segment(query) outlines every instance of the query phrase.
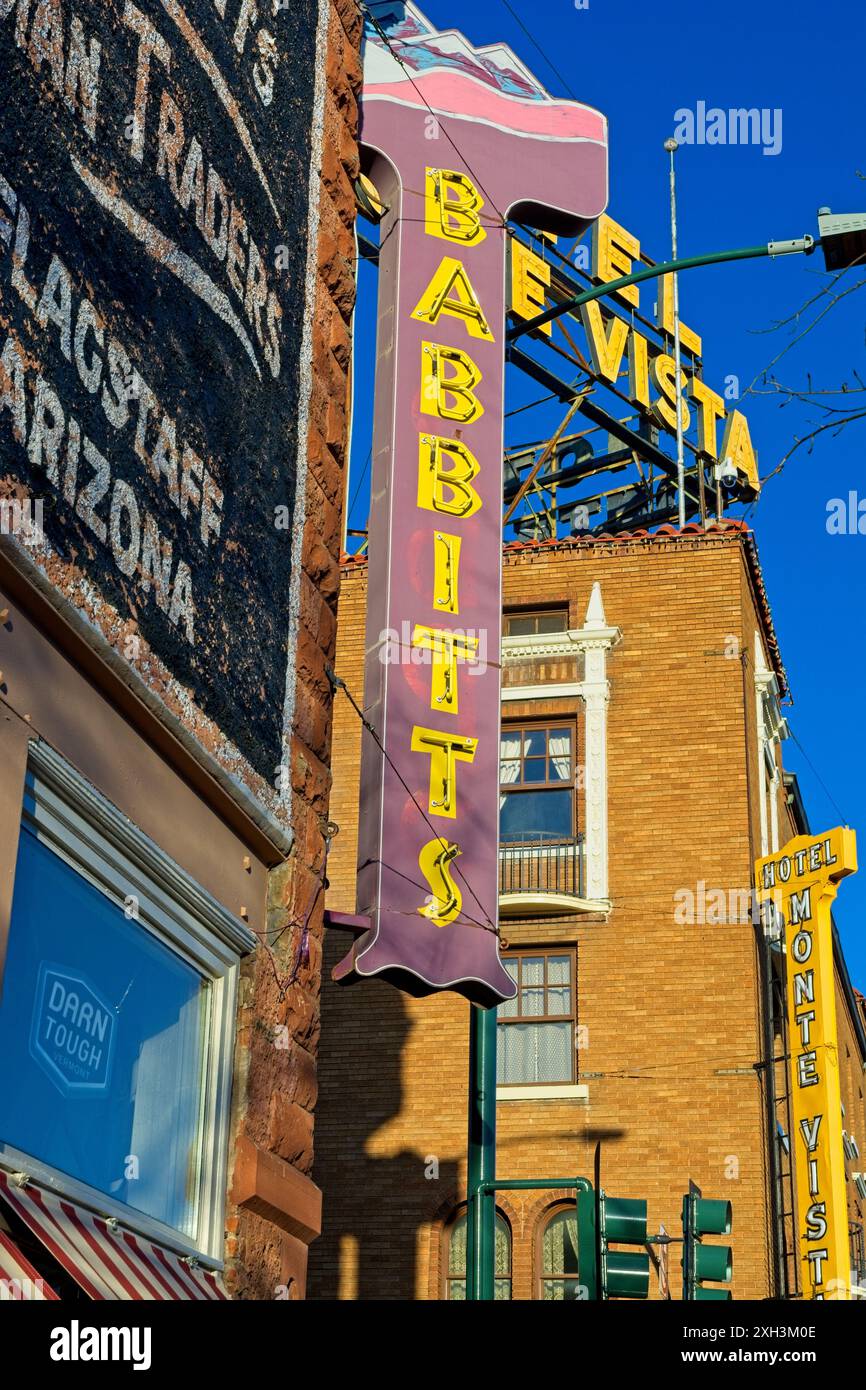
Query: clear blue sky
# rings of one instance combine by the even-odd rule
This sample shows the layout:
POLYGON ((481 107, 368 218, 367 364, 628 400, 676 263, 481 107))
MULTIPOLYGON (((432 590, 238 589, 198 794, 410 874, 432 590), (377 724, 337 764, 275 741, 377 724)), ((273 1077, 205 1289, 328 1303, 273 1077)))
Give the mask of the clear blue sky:
MULTIPOLYGON (((562 76, 551 70, 501 0, 421 0, 421 8, 439 27, 459 27, 476 44, 505 40, 555 95, 573 95, 606 113, 610 126, 610 214, 639 236, 650 257, 664 260, 670 245, 665 137, 672 133, 678 108, 763 108, 782 110, 782 150, 770 157, 757 146, 689 146, 677 154, 681 255, 816 233, 816 209, 825 204, 837 211, 866 210, 866 126, 864 95, 866 12, 861 0, 790 1, 764 6, 749 0, 671 8, 632 0, 590 0, 588 9, 576 9, 572 0, 508 0, 562 76)), ((853 982, 866 992, 866 741, 863 737, 866 675, 866 535, 828 535, 827 502, 855 490, 866 500, 866 420, 837 436, 823 434, 810 457, 801 450, 769 484, 751 515, 794 702, 784 713, 819 778, 791 739, 785 746, 786 765, 799 775, 813 829, 846 821, 859 831, 862 872, 842 885, 835 908, 853 982)), ((735 373, 743 390, 790 340, 790 328, 767 335, 761 331, 786 318, 827 282, 819 254, 694 271, 681 278, 682 317, 703 337, 705 380, 715 385, 735 373)), ((839 303, 819 326, 788 352, 775 370, 784 383, 803 388, 809 371, 815 387, 836 387, 856 369, 866 381, 866 287, 839 303)), ((761 396, 745 402, 762 475, 767 474, 795 439, 823 417, 796 403, 780 410, 777 402, 761 396)), ((355 494, 368 453, 373 275, 363 267, 358 322, 358 372, 351 495, 355 494)), ((350 518, 351 526, 365 525, 369 490, 364 480, 350 518)), ((860 277, 852 270, 838 288, 860 277)))

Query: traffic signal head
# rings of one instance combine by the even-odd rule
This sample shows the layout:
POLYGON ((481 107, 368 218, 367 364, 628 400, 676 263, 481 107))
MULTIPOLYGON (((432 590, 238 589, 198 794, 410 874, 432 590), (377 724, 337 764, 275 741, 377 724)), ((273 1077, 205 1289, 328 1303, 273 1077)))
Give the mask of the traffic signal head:
POLYGON ((646 1299, 648 1295, 650 1255, 636 1252, 613 1251, 607 1250, 602 1258, 602 1280, 605 1298, 613 1297, 639 1299, 646 1299))
POLYGON ((714 1282, 728 1282, 732 1276, 732 1255, 730 1247, 720 1246, 706 1246, 698 1244, 695 1251, 694 1264, 695 1276, 698 1281, 707 1280, 714 1282))
POLYGON ((692 1228, 696 1236, 730 1234, 732 1227, 732 1206, 730 1201, 692 1197, 692 1228))
POLYGON ((643 1245, 646 1241, 647 1227, 647 1201, 642 1199, 624 1199, 609 1197, 602 1191, 600 1198, 601 1234, 608 1241, 643 1245))
POLYGON ((732 1207, 729 1201, 702 1198, 690 1193, 683 1198, 683 1222, 684 1244, 683 1254, 684 1298, 699 1301, 729 1301, 732 1296, 730 1289, 704 1287, 703 1281, 707 1280, 716 1283, 728 1283, 732 1276, 732 1250, 727 1246, 701 1244, 703 1236, 728 1235, 732 1228, 732 1207))
POLYGON ((612 1198, 601 1191, 598 1204, 601 1265, 600 1278, 602 1298, 615 1297, 645 1299, 648 1295, 650 1261, 648 1253, 631 1251, 609 1250, 611 1242, 645 1246, 647 1234, 647 1204, 645 1200, 612 1198))

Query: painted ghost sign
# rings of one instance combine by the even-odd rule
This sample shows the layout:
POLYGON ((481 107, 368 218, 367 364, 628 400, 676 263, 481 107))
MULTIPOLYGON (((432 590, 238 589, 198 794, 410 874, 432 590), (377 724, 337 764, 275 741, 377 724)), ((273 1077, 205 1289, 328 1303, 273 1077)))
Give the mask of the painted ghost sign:
POLYGON ((361 128, 367 170, 388 210, 381 225, 379 320, 370 533, 365 705, 388 758, 368 734, 363 749, 357 910, 372 923, 334 975, 341 980, 380 974, 413 994, 451 988, 486 1006, 515 994, 498 956, 499 682, 505 289, 509 217, 552 232, 577 233, 604 210, 607 193, 607 142, 605 117, 579 103, 552 99, 506 47, 475 49, 456 31, 440 33, 410 4, 374 4, 366 38, 361 128))
POLYGON ((287 665, 287 618, 308 214, 307 197, 315 72, 316 0, 261 5, 229 0, 0 0, 0 492, 15 490, 43 502, 44 550, 37 558, 52 580, 107 633, 96 608, 103 602, 120 617, 112 632, 136 630, 175 680, 269 783, 280 760, 287 665))

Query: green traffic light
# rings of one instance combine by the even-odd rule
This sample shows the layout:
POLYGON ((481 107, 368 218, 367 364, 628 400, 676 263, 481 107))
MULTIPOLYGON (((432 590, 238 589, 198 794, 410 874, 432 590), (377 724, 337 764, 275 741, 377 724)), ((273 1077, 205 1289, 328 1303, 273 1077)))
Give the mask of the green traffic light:
POLYGON ((731 1280, 733 1259, 731 1247, 702 1244, 702 1237, 729 1234, 732 1228, 732 1205, 729 1201, 704 1198, 693 1193, 684 1196, 682 1215, 684 1240, 683 1251, 683 1298, 698 1301, 729 1301, 732 1297, 731 1291, 723 1288, 705 1287, 704 1282, 726 1283, 731 1280))
POLYGON ((730 1234, 732 1227, 732 1206, 729 1201, 713 1199, 694 1198, 692 1228, 695 1236, 730 1234))
POLYGON ((625 1199, 609 1197, 602 1191, 599 1195, 599 1230, 601 1246, 601 1290, 603 1299, 617 1297, 639 1299, 648 1298, 650 1263, 648 1254, 610 1250, 609 1245, 613 1242, 644 1246, 647 1238, 647 1203, 645 1199, 625 1199))
POLYGON ((603 1257, 603 1285, 606 1298, 616 1297, 636 1299, 646 1299, 648 1295, 650 1271, 650 1258, 645 1254, 607 1250, 603 1257))
POLYGON ((714 1282, 728 1282, 732 1276, 732 1252, 730 1247, 704 1245, 700 1244, 695 1246, 693 1261, 694 1274, 697 1281, 707 1280, 714 1282))
POLYGON ((608 1241, 635 1244, 645 1244, 647 1231, 647 1202, 643 1199, 622 1199, 609 1197, 605 1194, 601 1194, 601 1228, 603 1237, 608 1241))

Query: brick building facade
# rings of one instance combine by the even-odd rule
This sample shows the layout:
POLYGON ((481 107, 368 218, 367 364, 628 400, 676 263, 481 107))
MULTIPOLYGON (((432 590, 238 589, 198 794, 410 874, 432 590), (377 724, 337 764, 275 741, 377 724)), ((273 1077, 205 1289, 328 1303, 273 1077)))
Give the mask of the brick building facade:
POLYGON ((115 4, 4 6, 0 37, 5 92, 0 124, 0 739, 0 1030, 7 1064, 0 1087, 0 1275, 30 1296, 113 1297, 292 1299, 304 1296, 308 1245, 320 1232, 321 1192, 311 1179, 332 703, 324 665, 333 660, 343 488, 348 432, 361 15, 355 0, 300 0, 290 6, 115 4), (42 1201, 65 1228, 59 1256, 42 1241, 42 1201))
MULTIPOLYGON (((497 1176, 515 1178, 591 1174, 595 1144, 602 1141, 602 1185, 614 1195, 647 1197, 649 1230, 679 1234, 681 1200, 690 1180, 734 1205, 734 1298, 764 1298, 797 1281, 792 1234, 771 1194, 788 1176, 771 1168, 776 1119, 784 1127, 784 1064, 763 1065, 785 1047, 772 1003, 774 967, 745 905, 755 859, 804 829, 795 783, 782 769, 784 673, 752 537, 743 526, 506 546, 504 556, 503 766, 523 761, 503 778, 502 804, 518 829, 501 837, 501 927, 505 961, 522 955, 531 1038, 533 1015, 570 1031, 576 1067, 554 1034, 528 1058, 526 1042, 508 1040, 497 1105, 497 1176), (563 832, 527 852, 517 798, 525 782, 531 795, 571 795, 577 871, 559 868, 563 832), (514 1084, 529 1065, 529 1084, 514 1084)), ((347 947, 343 933, 327 932, 315 1176, 326 1197, 323 1233, 312 1254, 310 1297, 438 1299, 446 1296, 451 1252, 452 1296, 460 1296, 460 1237, 452 1228, 464 1198, 469 1006, 451 993, 416 1001, 374 980, 342 990, 326 977, 347 947)), ((515 1298, 562 1297, 567 1281, 557 1263, 556 1194, 500 1194, 503 1230, 497 1274, 515 1298)), ((346 699, 335 708, 333 818, 341 825, 329 871, 328 909, 354 912, 360 726, 346 699)), ((861 1143, 866 1135, 863 1093, 866 1034, 839 950, 837 999, 846 1127, 861 1143)), ((339 612, 337 669, 358 701, 362 700, 366 566, 346 560, 339 612)), ((850 1219, 862 1229, 865 1208, 850 1158, 850 1219)), ((671 1257, 671 1296, 681 1296, 677 1254, 671 1257)), ((500 1009, 500 1068, 507 1023, 500 1009)), ((558 802, 543 813, 554 825, 558 802)))

